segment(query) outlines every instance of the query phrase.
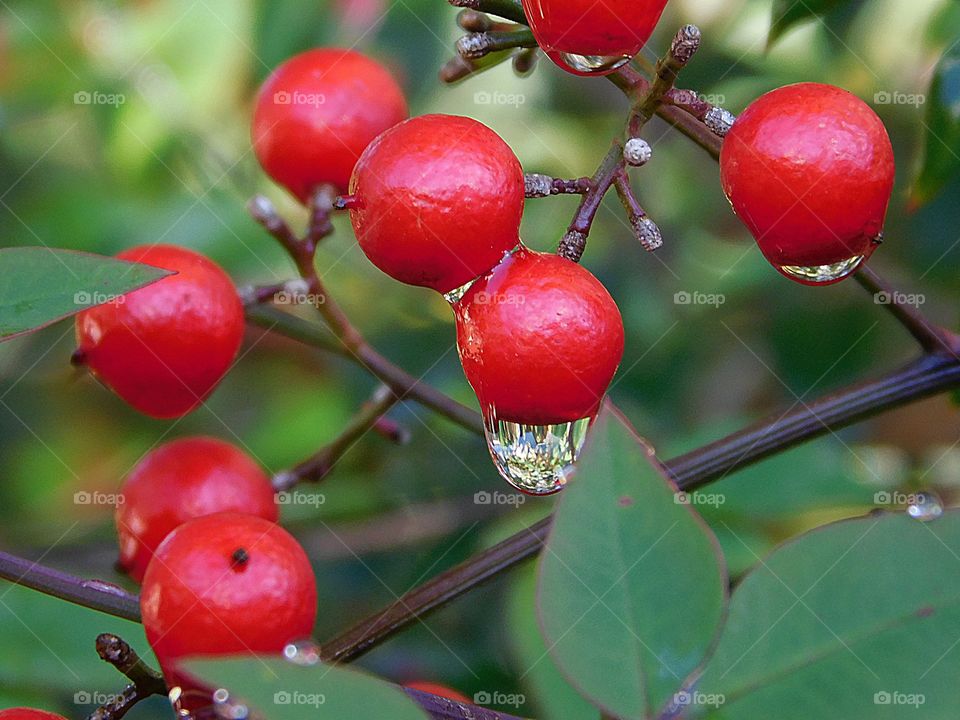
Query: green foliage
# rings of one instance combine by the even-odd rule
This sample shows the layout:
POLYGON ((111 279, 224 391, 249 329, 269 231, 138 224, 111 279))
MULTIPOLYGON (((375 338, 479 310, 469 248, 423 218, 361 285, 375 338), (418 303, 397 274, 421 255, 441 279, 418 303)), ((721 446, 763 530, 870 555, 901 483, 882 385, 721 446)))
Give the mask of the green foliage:
POLYGON ((945 188, 946 184, 960 176, 960 47, 955 42, 943 55, 935 70, 927 99, 926 116, 923 124, 924 154, 920 172, 911 191, 911 203, 915 206, 926 204, 945 188))
POLYGON ((647 718, 667 704, 685 677, 703 661, 720 625, 726 600, 726 578, 719 549, 713 537, 655 466, 652 451, 609 406, 596 422, 588 447, 583 452, 576 478, 558 503, 553 526, 540 562, 538 601, 544 638, 556 663, 576 688, 606 713, 625 718, 647 718))
POLYGON ((27 248, 0 248, 0 271, 3 275, 3 283, 0 287, 0 340, 5 340, 46 326, 58 320, 92 306, 112 301, 122 302, 122 294, 149 284, 172 273, 143 265, 87 254, 41 247, 27 248))

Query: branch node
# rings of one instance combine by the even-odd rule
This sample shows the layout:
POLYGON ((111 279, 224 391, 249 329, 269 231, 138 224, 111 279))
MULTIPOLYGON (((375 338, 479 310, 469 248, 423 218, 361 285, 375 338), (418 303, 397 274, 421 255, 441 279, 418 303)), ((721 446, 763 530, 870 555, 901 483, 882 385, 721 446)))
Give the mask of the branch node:
POLYGON ((652 158, 652 148, 644 139, 635 137, 628 140, 625 144, 623 153, 625 162, 629 165, 636 167, 646 164, 652 158))
POLYGON ((587 239, 587 233, 574 229, 570 229, 565 234, 561 240, 559 245, 557 254, 575 262, 579 262, 585 250, 587 239))
POLYGON ((531 198, 540 198, 547 197, 554 194, 554 178, 545 174, 535 173, 530 173, 525 175, 525 196, 531 198))
POLYGON ((457 23, 460 28, 468 32, 484 32, 489 30, 493 27, 493 23, 488 15, 477 10, 468 8, 461 11, 457 17, 457 23))
POLYGON ((514 71, 518 76, 523 77, 527 76, 535 69, 538 59, 538 53, 536 48, 523 48, 514 55, 512 62, 514 71))
POLYGON ((689 24, 682 27, 675 36, 671 44, 670 53, 675 63, 681 67, 685 66, 690 60, 700 47, 701 39, 701 31, 697 26, 689 24))
POLYGON ((716 135, 721 138, 726 136, 731 129, 736 119, 732 113, 720 107, 715 106, 708 111, 704 117, 704 124, 716 135))
POLYGON ((481 58, 491 51, 493 45, 489 33, 485 32, 473 32, 459 38, 456 43, 456 48, 460 57, 468 60, 481 58))
POLYGON ((662 247, 663 243, 662 235, 658 225, 647 216, 633 216, 631 219, 631 224, 639 241, 644 249, 650 253, 662 247))

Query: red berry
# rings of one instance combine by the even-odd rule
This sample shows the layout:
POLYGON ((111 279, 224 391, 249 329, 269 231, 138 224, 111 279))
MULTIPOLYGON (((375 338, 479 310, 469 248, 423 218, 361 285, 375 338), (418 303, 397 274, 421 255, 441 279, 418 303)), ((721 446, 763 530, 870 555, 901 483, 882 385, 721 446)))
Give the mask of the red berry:
POLYGON ((664 10, 667 0, 606 0, 599 2, 592 0, 523 0, 523 7, 538 44, 561 67, 576 74, 610 73, 639 52, 651 35, 664 10))
POLYGON ((524 203, 524 176, 519 161, 506 143, 493 130, 470 118, 442 115, 428 115, 408 120, 382 134, 368 147, 357 164, 349 189, 355 195, 350 217, 361 248, 374 265, 401 282, 428 287, 446 293, 485 273, 519 242, 519 229, 524 203))
POLYGON ((187 657, 280 653, 289 642, 307 637, 313 632, 317 608, 317 591, 311 565, 300 544, 280 526, 262 518, 234 513, 220 513, 190 520, 169 534, 157 549, 147 569, 142 588, 140 604, 146 636, 171 686, 183 684, 184 677, 176 671, 176 662, 187 657))
POLYGON ((751 231, 765 257, 787 277, 809 285, 840 281, 873 252, 880 237, 894 181, 894 155, 884 124, 865 102, 838 87, 806 82, 775 90, 754 101, 735 122, 724 142, 721 157, 721 181, 734 210, 751 231))
POLYGON ((42 710, 23 707, 17 707, 0 710, 0 720, 65 720, 64 716, 42 710))
POLYGON ((232 281, 218 265, 198 253, 180 247, 156 245, 137 247, 121 253, 116 257, 178 272, 151 285, 127 294, 120 300, 88 309, 78 314, 76 320, 78 355, 94 374, 131 405, 145 414, 161 419, 182 416, 199 406, 226 373, 236 356, 244 334, 244 311, 232 281))
POLYGON ((277 68, 263 84, 257 97, 251 132, 255 154, 266 173, 305 204, 319 185, 330 183, 345 192, 356 160, 370 142, 380 133, 408 117, 408 108, 402 91, 388 71, 374 60, 354 51, 334 48, 313 49, 293 57, 277 68))
POLYGON ((122 488, 123 503, 117 507, 116 522, 120 547, 120 564, 137 582, 142 581, 147 566, 156 548, 169 533, 187 521, 197 517, 227 511, 254 515, 272 522, 278 521, 278 511, 270 480, 257 463, 236 446, 218 439, 206 437, 192 437, 175 440, 158 447, 143 457, 126 478, 122 488))
POLYGON ((461 693, 457 691, 442 685, 430 682, 420 681, 405 683, 405 687, 415 690, 462 703, 471 703, 472 701, 461 693))
POLYGON ((490 274, 473 285, 456 307, 458 346, 466 377, 472 386, 486 415, 492 414, 498 420, 530 425, 546 425, 572 422, 595 414, 622 358, 625 334, 617 305, 602 284, 583 267, 558 255, 539 253, 522 248, 499 264, 490 274))

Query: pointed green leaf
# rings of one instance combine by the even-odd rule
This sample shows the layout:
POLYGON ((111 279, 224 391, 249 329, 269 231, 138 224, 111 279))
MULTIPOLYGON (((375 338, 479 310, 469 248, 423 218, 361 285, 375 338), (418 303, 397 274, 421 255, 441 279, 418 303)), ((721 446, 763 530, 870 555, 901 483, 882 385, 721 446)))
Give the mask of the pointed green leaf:
POLYGON ((950 50, 943 55, 935 71, 926 103, 926 115, 924 121, 924 153, 920 171, 911 191, 910 205, 915 208, 924 205, 935 197, 946 184, 960 175, 960 45, 954 44, 950 50))
POLYGON ((849 0, 790 0, 774 0, 772 14, 772 21, 767 43, 768 49, 792 27, 807 20, 823 15, 849 2, 849 0))
POLYGON ((0 248, 0 341, 42 328, 58 320, 98 304, 113 301, 126 293, 152 283, 172 273, 145 265, 92 254, 41 247, 0 248))
POLYGON ((960 692, 955 680, 960 670, 960 513, 950 511, 937 520, 925 523, 902 514, 873 516, 830 524, 788 542, 749 573, 732 595, 728 620, 714 655, 706 667, 685 717, 715 720, 794 720, 829 717, 847 720, 890 720, 916 717, 931 720, 956 718, 960 692))
POLYGON ((247 704, 258 716, 272 720, 342 720, 346 718, 389 718, 393 720, 425 720, 426 714, 399 688, 365 673, 341 667, 321 664, 305 667, 295 665, 282 659, 266 658, 231 658, 216 660, 195 660, 185 663, 187 671, 212 687, 228 689, 231 697, 247 704))
POLYGON ((687 676, 703 662, 720 625, 726 603, 726 573, 716 540, 661 472, 650 447, 634 433, 626 421, 607 406, 593 427, 590 442, 579 461, 576 477, 560 499, 546 548, 541 557, 538 597, 542 633, 558 667, 581 693, 605 712, 624 719, 648 718, 670 701, 687 676))

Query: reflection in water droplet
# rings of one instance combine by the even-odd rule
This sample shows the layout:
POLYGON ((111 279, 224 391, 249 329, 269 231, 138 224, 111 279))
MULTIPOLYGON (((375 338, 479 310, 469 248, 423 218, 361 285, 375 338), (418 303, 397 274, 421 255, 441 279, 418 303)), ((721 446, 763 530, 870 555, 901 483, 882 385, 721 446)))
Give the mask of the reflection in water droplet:
POLYGON ((485 432, 489 450, 499 473, 512 485, 524 493, 536 495, 545 495, 557 492, 563 488, 569 478, 572 465, 579 455, 593 417, 584 418, 574 422, 549 425, 530 425, 498 420, 492 413, 485 413, 485 432))
POLYGON ((571 53, 555 52, 549 52, 548 55, 556 64, 577 74, 585 75, 602 74, 610 73, 632 60, 630 55, 615 55, 611 56, 589 55, 580 55, 571 53))
POLYGON ((911 501, 907 508, 907 514, 916 519, 923 521, 930 521, 938 518, 943 514, 944 510, 942 502, 936 494, 930 491, 925 491, 911 495, 911 501))
POLYGON ((857 255, 833 264, 813 266, 784 265, 779 267, 780 271, 792 278, 809 283, 830 283, 841 279, 856 271, 864 259, 864 255, 857 255))
POLYGON ((452 305, 455 305, 466 293, 478 278, 474 278, 463 285, 448 292, 443 294, 445 300, 452 305))
POLYGON ((312 666, 320 663, 320 646, 310 640, 304 640, 287 644, 283 651, 283 655, 286 660, 296 665, 305 666, 312 666))

